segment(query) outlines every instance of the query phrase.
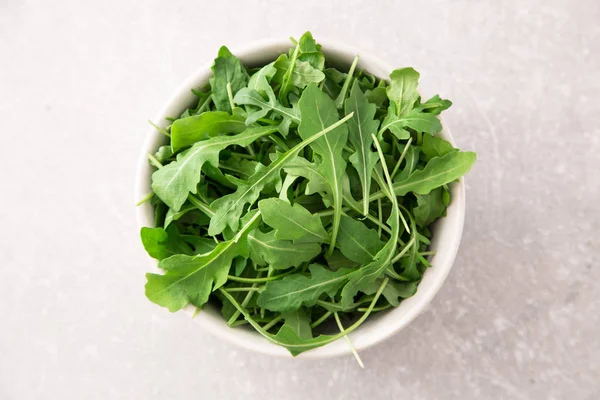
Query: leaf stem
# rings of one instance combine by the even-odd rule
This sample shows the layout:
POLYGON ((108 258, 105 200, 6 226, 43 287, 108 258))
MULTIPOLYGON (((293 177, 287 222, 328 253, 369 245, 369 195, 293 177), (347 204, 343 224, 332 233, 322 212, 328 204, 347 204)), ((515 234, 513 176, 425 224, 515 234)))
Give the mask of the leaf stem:
POLYGON ((226 291, 230 293, 237 292, 259 292, 263 289, 256 287, 252 286, 254 287, 243 287, 229 288, 225 288, 226 291))
POLYGON ((357 54, 354 59, 352 63, 343 86, 335 102, 336 103, 336 107, 339 111, 343 106, 343 104, 354 73, 356 67, 359 59, 359 55, 357 54))
POLYGON ((208 216, 212 218, 215 214, 215 212, 209 206, 193 195, 189 194, 188 196, 188 200, 197 208, 202 212, 208 216))
POLYGON ((235 277, 237 276, 228 275, 228 280, 235 281, 233 282, 248 283, 262 283, 271 281, 276 280, 280 278, 295 272, 299 269, 297 268, 296 268, 285 273, 268 277, 255 278, 235 277))
POLYGON ((147 121, 156 129, 161 133, 167 137, 171 137, 170 133, 168 132, 164 129, 155 124, 150 120, 147 121))
POLYGON ((154 192, 150 192, 150 193, 146 195, 146 196, 136 203, 136 206, 139 206, 150 200, 155 194, 154 192))
MULTIPOLYGON (((364 364, 358 354, 351 341, 347 335, 344 336, 350 348, 353 355, 360 367, 364 369, 364 364)), ((344 332, 344 328, 341 322, 337 312, 334 315, 336 322, 337 325, 339 329, 342 334, 344 332)))
POLYGON ((395 175, 398 171, 401 163, 404 159, 407 151, 412 141, 412 136, 407 142, 391 174, 391 178, 393 179, 395 175))
POLYGON ((232 90, 230 81, 228 82, 226 86, 227 93, 231 109, 233 115, 233 111, 235 107, 235 103, 234 103, 232 90))
POLYGON ((280 315, 278 316, 265 325, 263 327, 264 330, 267 331, 284 318, 282 317, 284 316, 280 315))
POLYGON ((333 313, 334 312, 328 311, 326 313, 310 325, 313 329, 320 325, 330 317, 333 313))
POLYGON ((148 153, 147 155, 148 159, 153 166, 159 169, 163 167, 163 166, 152 154, 148 153))

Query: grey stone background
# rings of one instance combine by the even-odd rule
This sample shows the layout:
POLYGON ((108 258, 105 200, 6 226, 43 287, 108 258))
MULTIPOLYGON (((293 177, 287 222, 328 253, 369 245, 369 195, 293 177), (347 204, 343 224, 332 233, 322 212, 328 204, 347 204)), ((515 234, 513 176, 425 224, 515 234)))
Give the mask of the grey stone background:
POLYGON ((599 259, 600 143, 600 4, 597 0, 465 1, 237 1, 42 1, 0 0, 0 124, 3 136, 0 163, 0 399, 323 399, 599 399, 600 395, 600 273, 599 259), (171 314, 147 301, 143 296, 144 272, 150 268, 138 239, 134 216, 133 184, 138 153, 151 118, 179 84, 200 65, 213 58, 221 43, 234 47, 260 38, 298 36, 307 29, 320 36, 342 39, 401 66, 413 66, 422 72, 422 91, 427 95, 438 93, 455 101, 445 118, 461 148, 478 151, 479 160, 468 177, 468 211, 462 247, 447 283, 426 311, 406 329, 383 344, 361 353, 367 368, 361 371, 350 356, 322 361, 272 359, 233 347, 207 334, 185 315, 171 314))

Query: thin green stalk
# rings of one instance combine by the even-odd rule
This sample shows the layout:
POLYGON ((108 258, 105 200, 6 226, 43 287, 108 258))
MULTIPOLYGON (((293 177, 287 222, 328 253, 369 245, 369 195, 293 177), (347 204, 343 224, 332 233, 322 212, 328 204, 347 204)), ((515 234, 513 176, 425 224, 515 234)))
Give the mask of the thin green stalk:
POLYGON ((155 194, 154 192, 150 192, 150 193, 146 195, 146 196, 136 203, 136 206, 139 206, 150 200, 155 194))
POLYGON ((212 218, 215 214, 215 212, 209 206, 193 195, 189 193, 188 197, 188 201, 202 212, 208 216, 212 218))
MULTIPOLYGON (((388 309, 392 307, 390 304, 386 304, 386 305, 378 307, 374 307, 372 310, 372 312, 376 312, 381 311, 388 309)), ((358 308, 357 311, 361 312, 365 312, 369 309, 367 308, 358 308)))
POLYGON ((274 135, 270 135, 269 134, 268 139, 272 141, 282 149, 284 150, 284 152, 289 150, 290 149, 278 136, 274 135))
POLYGON ((415 241, 414 235, 410 241, 406 244, 402 251, 401 251, 392 259, 391 264, 393 264, 397 262, 409 249, 414 243, 415 241))
POLYGON ((263 283, 271 281, 276 280, 285 276, 294 273, 295 271, 296 273, 299 268, 295 268, 295 269, 289 271, 285 273, 277 275, 273 275, 269 277, 259 278, 251 278, 237 277, 232 275, 228 275, 228 280, 229 280, 242 283, 263 283))
MULTIPOLYGON (((364 364, 358 354, 351 341, 347 335, 344 336, 348 344, 353 355, 360 367, 364 369, 364 364)), ((344 332, 344 328, 341 322, 337 312, 334 315, 336 322, 337 325, 340 331, 340 332, 344 332)))
MULTIPOLYGON (((245 320, 237 320, 231 323, 229 323, 227 324, 231 327, 243 326, 242 325, 248 324, 248 321, 244 319, 245 320)), ((239 314, 239 311, 235 311, 238 312, 239 314)))
POLYGON ((325 321, 332 315, 333 315, 333 312, 329 311, 326 312, 326 313, 310 325, 313 329, 320 325, 325 321))
POLYGON ((167 137, 171 137, 170 133, 168 132, 164 129, 155 124, 150 120, 147 121, 156 129, 161 133, 167 137))
POLYGON ((248 154, 233 152, 231 152, 231 155, 234 156, 251 160, 253 160, 256 158, 248 154))
POLYGON ((227 93, 230 105, 233 114, 233 111, 235 107, 234 98, 232 92, 231 84, 229 81, 226 86, 227 93))
POLYGON ((208 96, 201 106, 197 111, 197 114, 200 114, 206 110, 206 108, 208 108, 212 100, 212 96, 208 96))
POLYGON ((398 171, 401 163, 404 159, 407 151, 412 141, 412 137, 411 137, 406 144, 394 168, 391 174, 391 178, 393 179, 395 175, 398 171))
POLYGON ((280 315, 279 316, 275 318, 265 325, 263 327, 264 330, 267 331, 283 319, 283 317, 284 316, 280 315))
MULTIPOLYGON (((385 184, 382 177, 377 169, 374 169, 374 173, 373 177, 380 187, 380 188, 383 192, 384 190, 386 195, 390 198, 396 194, 392 193, 389 193, 385 184)), ((402 212, 399 209, 399 215, 405 229, 409 234, 411 233, 410 229, 406 220, 402 212)), ((381 199, 376 199, 379 200, 381 199)))
POLYGON ((238 287, 234 288, 226 288, 225 290, 231 293, 236 292, 259 292, 263 289, 256 287, 238 287))
MULTIPOLYGON (((244 299, 241 304, 242 307, 246 308, 251 299, 254 294, 254 292, 253 291, 249 291, 246 295, 244 299)), ((227 323, 230 327, 235 322, 241 313, 237 310, 236 311, 232 316, 227 323)), ((260 271, 256 276, 261 277, 262 273, 260 271)), ((251 287, 255 287, 259 284, 258 283, 254 283, 251 287)))
POLYGON ((359 59, 359 55, 356 55, 352 63, 350 68, 343 86, 338 96, 335 101, 337 110, 342 109, 344 101, 346 97, 346 94, 350 86, 350 83, 353 77, 353 75, 359 59))
POLYGON ((152 165, 159 169, 163 167, 163 166, 152 154, 148 153, 147 155, 148 159, 152 165))
POLYGON ((378 213, 378 219, 380 223, 378 229, 379 227, 378 232, 379 236, 381 239, 382 233, 383 220, 382 213, 382 203, 381 199, 378 199, 377 201, 378 213))

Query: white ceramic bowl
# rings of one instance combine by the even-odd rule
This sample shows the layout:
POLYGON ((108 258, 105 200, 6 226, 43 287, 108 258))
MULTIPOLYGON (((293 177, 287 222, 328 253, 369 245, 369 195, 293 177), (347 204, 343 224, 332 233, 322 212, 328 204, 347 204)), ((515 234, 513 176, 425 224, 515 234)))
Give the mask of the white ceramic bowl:
MULTIPOLYGON (((459 247, 463 227, 465 208, 465 191, 463 179, 450 185, 452 199, 447 211, 447 216, 437 221, 433 229, 433 237, 430 249, 435 251, 435 255, 429 259, 433 267, 426 271, 415 295, 403 301, 399 307, 370 316, 365 323, 349 335, 355 348, 360 350, 373 346, 400 331, 422 312, 440 289, 451 268, 459 247)), ((274 356, 292 357, 287 350, 271 343, 257 333, 249 329, 228 327, 218 309, 207 305, 195 318, 200 327, 219 337, 247 349, 274 356)), ((360 54, 359 67, 379 77, 388 77, 393 68, 388 64, 378 58, 341 43, 317 38, 329 64, 349 67, 356 54, 360 54)), ((190 89, 200 87, 207 83, 211 73, 211 61, 200 68, 180 86, 152 121, 164 128, 167 124, 166 117, 175 117, 192 105, 195 98, 190 89)), ((289 50, 291 43, 287 40, 263 40, 232 51, 247 66, 262 66, 276 59, 279 54, 289 50)), ((147 153, 154 153, 160 145, 164 144, 164 137, 152 127, 148 132, 140 157, 137 174, 136 199, 141 199, 151 191, 150 183, 153 170, 147 162, 147 153)), ((302 353, 297 357, 306 358, 324 358, 350 353, 349 346, 345 340, 338 340, 325 346, 302 353)), ((153 208, 148 202, 137 208, 137 219, 140 227, 153 225, 153 208)), ((454 145, 454 141, 448 129, 444 128, 440 135, 454 145)), ((193 313, 194 307, 189 306, 184 310, 189 314, 193 313)), ((155 260, 152 260, 154 268, 158 269, 155 260)))

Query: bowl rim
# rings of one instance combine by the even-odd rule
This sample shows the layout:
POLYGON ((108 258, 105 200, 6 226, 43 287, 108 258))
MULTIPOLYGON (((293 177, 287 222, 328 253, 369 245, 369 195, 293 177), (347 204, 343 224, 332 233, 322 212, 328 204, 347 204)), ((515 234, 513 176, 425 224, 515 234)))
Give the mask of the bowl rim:
MULTIPOLYGON (((441 288, 453 265, 460 244, 464 222, 466 205, 464 176, 457 181, 451 184, 450 188, 452 200, 447 209, 447 215, 436 222, 431 247, 443 245, 431 259, 432 267, 426 270, 416 292, 411 298, 403 300, 400 305, 386 312, 371 316, 358 328, 348 335, 357 351, 363 350, 375 345, 392 336, 410 324, 429 304, 441 288)), ((243 329, 230 328, 215 309, 205 308, 195 316, 194 320, 208 332, 246 349, 268 355, 290 358, 291 354, 286 349, 270 342, 256 332, 243 329)), ((163 128, 167 125, 166 117, 178 115, 188 107, 194 97, 191 90, 207 83, 211 73, 212 61, 201 66, 182 83, 154 117, 154 123, 163 128)), ((360 51, 356 47, 331 39, 319 38, 318 42, 322 45, 322 50, 329 59, 349 65, 356 54, 360 54, 358 66, 379 77, 383 76, 387 77, 393 69, 388 63, 366 52, 360 51)), ((232 53, 241 59, 245 65, 259 64, 263 65, 275 59, 277 54, 287 51, 292 45, 289 40, 279 39, 264 39, 233 49, 232 53)), ((164 141, 164 137, 153 127, 149 127, 140 153, 136 175, 135 194, 136 202, 149 193, 152 168, 147 161, 147 154, 155 152, 158 146, 164 141)), ((338 339, 330 344, 304 352, 295 357, 318 359, 350 354, 350 348, 344 340, 338 339)), ((147 202, 137 207, 136 214, 138 227, 153 226, 153 217, 152 206, 147 202)), ((443 130, 438 134, 456 147, 454 139, 440 115, 443 130)), ((192 316, 195 312, 195 307, 189 305, 183 310, 192 316)), ((154 271, 160 271, 157 266, 157 261, 147 256, 154 266, 154 271)))

